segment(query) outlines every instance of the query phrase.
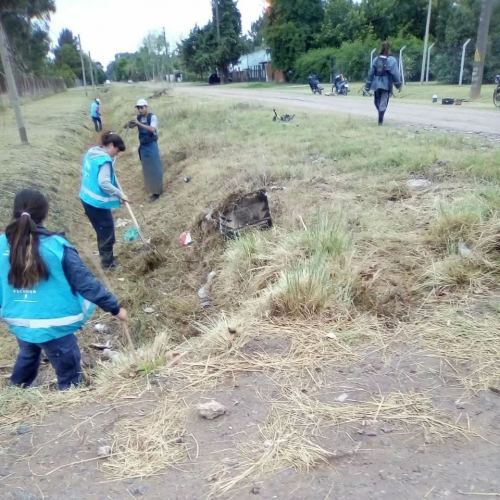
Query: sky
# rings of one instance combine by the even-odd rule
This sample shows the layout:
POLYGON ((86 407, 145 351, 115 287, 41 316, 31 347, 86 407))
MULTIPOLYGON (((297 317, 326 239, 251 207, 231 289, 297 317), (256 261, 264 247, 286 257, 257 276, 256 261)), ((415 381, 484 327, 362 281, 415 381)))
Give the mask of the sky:
MULTIPOLYGON (((167 39, 172 46, 183 36, 187 36, 196 23, 203 25, 211 18, 211 0, 56 0, 57 13, 52 16, 50 26, 51 38, 55 44, 62 28, 71 29, 76 37, 80 33, 83 51, 91 52, 92 59, 101 62, 105 68, 113 60, 116 53, 125 52, 135 52, 139 47, 143 38, 147 35, 148 31, 166 28, 167 39)), ((252 22, 260 16, 265 5, 265 0, 237 0, 242 17, 243 33, 248 31, 252 22)))

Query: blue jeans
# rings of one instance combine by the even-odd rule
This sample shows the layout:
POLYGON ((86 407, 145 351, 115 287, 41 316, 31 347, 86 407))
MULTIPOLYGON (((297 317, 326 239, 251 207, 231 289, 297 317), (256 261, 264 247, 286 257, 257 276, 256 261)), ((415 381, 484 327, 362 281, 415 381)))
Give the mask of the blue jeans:
POLYGON ((102 122, 100 117, 92 117, 93 123, 94 121, 95 131, 97 132, 102 131, 102 122))
POLYGON ((77 340, 75 334, 71 334, 61 338, 38 344, 27 342, 17 338, 20 350, 14 366, 11 378, 11 384, 16 386, 29 387, 36 379, 41 359, 41 350, 43 349, 55 371, 57 376, 59 390, 66 390, 81 383, 82 378, 81 369, 81 356, 77 340))

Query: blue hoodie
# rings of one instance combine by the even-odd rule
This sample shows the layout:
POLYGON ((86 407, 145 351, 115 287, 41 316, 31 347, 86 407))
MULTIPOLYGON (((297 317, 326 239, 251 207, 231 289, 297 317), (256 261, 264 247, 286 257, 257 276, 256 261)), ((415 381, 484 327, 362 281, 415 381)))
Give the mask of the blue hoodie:
POLYGON ((368 78, 366 82, 365 89, 366 91, 373 90, 373 91, 382 90, 392 91, 392 85, 395 85, 398 90, 402 87, 401 78, 398 66, 398 61, 392 56, 377 56, 374 60, 369 72, 368 78), (381 59, 388 59, 385 68, 385 75, 381 76, 375 75, 377 63, 381 59))

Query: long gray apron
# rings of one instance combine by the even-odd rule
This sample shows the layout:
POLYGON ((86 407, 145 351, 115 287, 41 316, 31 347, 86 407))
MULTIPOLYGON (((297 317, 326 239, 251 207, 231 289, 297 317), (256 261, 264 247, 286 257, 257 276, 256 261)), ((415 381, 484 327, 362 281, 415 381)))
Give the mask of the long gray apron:
POLYGON ((148 144, 144 144, 139 147, 139 157, 142 164, 145 187, 147 192, 153 195, 161 195, 163 192, 163 166, 158 147, 158 143, 156 141, 148 144))

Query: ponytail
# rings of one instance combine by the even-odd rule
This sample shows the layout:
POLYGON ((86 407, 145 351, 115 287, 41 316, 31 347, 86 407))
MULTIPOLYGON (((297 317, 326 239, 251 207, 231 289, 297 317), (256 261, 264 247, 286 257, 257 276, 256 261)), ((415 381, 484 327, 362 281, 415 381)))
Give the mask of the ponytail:
POLYGON ((30 189, 19 191, 14 200, 13 220, 6 229, 6 235, 10 248, 10 269, 8 277, 9 284, 16 289, 27 289, 31 288, 43 280, 47 280, 49 276, 49 271, 39 252, 40 242, 36 224, 41 224, 47 216, 49 207, 48 201, 40 192, 30 189))

